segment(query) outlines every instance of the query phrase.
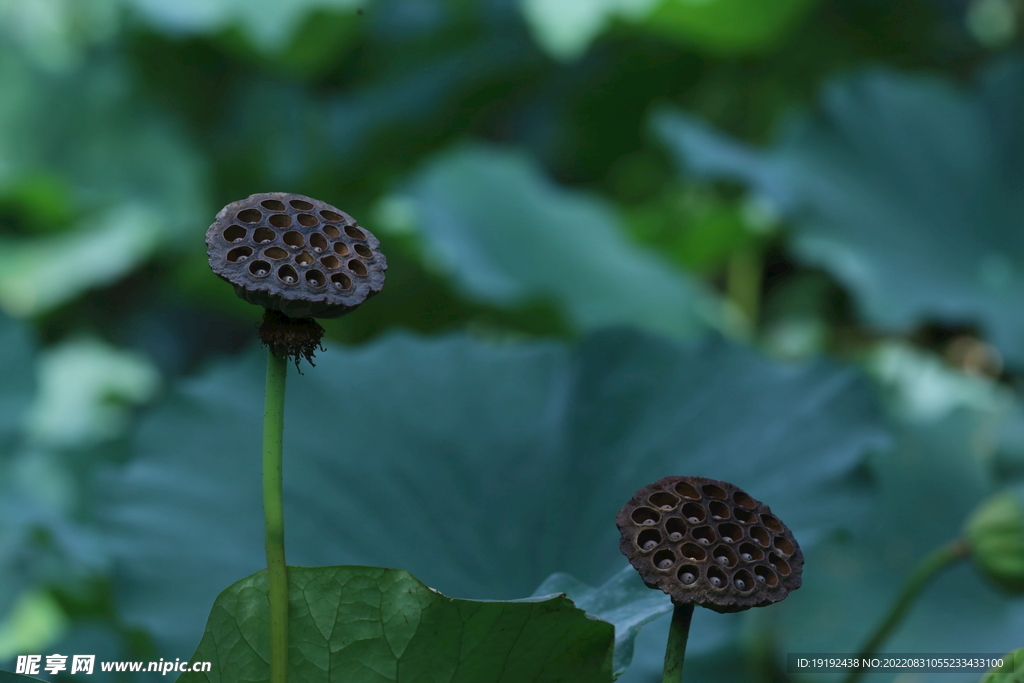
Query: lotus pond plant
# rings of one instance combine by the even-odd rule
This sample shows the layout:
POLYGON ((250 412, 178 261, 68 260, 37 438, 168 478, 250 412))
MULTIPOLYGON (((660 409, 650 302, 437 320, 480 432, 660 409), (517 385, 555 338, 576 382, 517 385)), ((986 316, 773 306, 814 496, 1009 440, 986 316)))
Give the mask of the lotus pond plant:
MULTIPOLYGON (((256 194, 223 207, 206 234, 210 267, 246 301, 264 309, 258 336, 268 349, 263 426, 263 496, 266 569, 225 588, 211 610, 205 634, 192 660, 215 662, 213 674, 183 673, 181 683, 220 681, 415 681, 431 675, 439 680, 550 683, 603 683, 621 673, 615 625, 584 612, 562 591, 520 601, 477 601, 448 598, 402 570, 360 566, 290 567, 286 564, 283 493, 283 435, 288 364, 313 363, 325 332, 316 319, 335 318, 351 312, 382 290, 388 265, 377 237, 341 209, 305 195, 275 192, 256 194)), ((645 585, 668 594, 672 613, 662 675, 663 683, 680 683, 694 606, 724 614, 771 606, 802 586, 805 556, 793 533, 769 507, 732 483, 703 477, 671 475, 639 489, 617 514, 620 548, 645 585)), ((1004 494, 983 505, 966 525, 964 535, 927 558, 910 578, 900 596, 861 651, 876 652, 900 622, 929 578, 956 559, 972 557, 983 574, 1004 590, 1021 590, 1020 549, 1024 547, 1024 509, 1017 495, 1004 494)))
POLYGON ((206 233, 210 266, 216 274, 232 284, 239 297, 266 310, 258 335, 268 350, 264 427, 263 464, 264 503, 270 625, 270 681, 284 683, 288 678, 288 581, 284 542, 284 514, 282 488, 284 407, 288 359, 294 360, 297 370, 302 357, 311 363, 325 331, 314 318, 335 318, 353 310, 382 288, 388 263, 379 248, 379 240, 347 214, 324 202, 302 195, 278 192, 256 194, 223 207, 206 233))

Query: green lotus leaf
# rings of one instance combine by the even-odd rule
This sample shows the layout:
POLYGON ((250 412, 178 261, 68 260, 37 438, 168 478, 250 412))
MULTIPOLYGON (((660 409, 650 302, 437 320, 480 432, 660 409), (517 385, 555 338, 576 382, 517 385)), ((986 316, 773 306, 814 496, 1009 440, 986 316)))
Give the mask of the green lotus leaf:
MULTIPOLYGON (((530 595, 554 572, 567 572, 589 585, 601 585, 623 567, 614 515, 638 488, 670 473, 690 473, 731 481, 772 506, 803 543, 810 544, 865 504, 864 492, 845 483, 866 452, 880 443, 881 430, 872 394, 856 372, 824 362, 779 366, 718 338, 682 344, 622 329, 593 333, 572 348, 552 341, 500 346, 461 336, 427 339, 393 335, 360 349, 328 349, 304 375, 290 376, 285 421, 284 493, 288 563, 312 566, 339 563, 401 567, 447 595, 470 599, 514 599, 530 595)), ((223 587, 264 567, 260 472, 260 445, 265 355, 255 352, 220 364, 171 392, 139 425, 132 461, 101 478, 101 530, 117 563, 118 606, 127 622, 147 628, 165 655, 186 657, 194 649, 211 604, 223 587)))
MULTIPOLYGON (((549 683, 610 683, 614 629, 611 624, 590 618, 563 596, 512 602, 457 600, 427 587, 404 570, 351 566, 289 568, 289 681, 309 682, 340 681, 358 683, 431 680, 471 683, 477 681, 549 683)), ((266 569, 223 590, 214 604, 204 636, 192 660, 213 663, 210 673, 184 673, 177 679, 182 683, 226 683, 265 680, 269 677, 269 610, 266 569)))

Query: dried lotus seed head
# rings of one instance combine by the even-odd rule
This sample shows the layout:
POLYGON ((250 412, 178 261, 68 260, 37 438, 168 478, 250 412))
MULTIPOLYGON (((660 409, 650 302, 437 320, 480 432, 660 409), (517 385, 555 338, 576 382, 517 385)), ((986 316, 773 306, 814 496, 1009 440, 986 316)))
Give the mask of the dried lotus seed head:
POLYGON ((217 215, 206 236, 210 266, 215 273, 233 285, 237 295, 249 302, 292 318, 334 318, 349 312, 380 291, 384 282, 387 263, 376 237, 344 212, 331 205, 303 195, 275 192, 256 194, 227 205, 217 215))
POLYGON ((266 310, 259 333, 261 340, 276 355, 294 358, 297 367, 300 357, 311 362, 325 330, 312 318, 335 318, 353 310, 382 289, 387 263, 376 237, 344 212, 331 205, 303 195, 277 192, 256 194, 224 206, 206 233, 209 262, 213 272, 233 285, 237 296, 266 310))
POLYGON ((699 477, 671 476, 641 488, 621 510, 616 521, 621 534, 620 548, 649 587, 659 589, 670 595, 676 604, 697 604, 719 612, 736 612, 777 602, 801 585, 803 555, 790 530, 765 505, 730 483, 699 477))

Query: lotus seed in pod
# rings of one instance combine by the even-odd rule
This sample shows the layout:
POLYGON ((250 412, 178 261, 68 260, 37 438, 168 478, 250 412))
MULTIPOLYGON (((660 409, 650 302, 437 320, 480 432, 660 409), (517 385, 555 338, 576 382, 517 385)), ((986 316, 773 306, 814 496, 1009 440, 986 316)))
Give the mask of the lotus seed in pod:
POLYGON ((659 589, 670 595, 674 603, 700 605, 718 612, 736 612, 777 602, 800 587, 804 559, 798 544, 790 531, 767 507, 731 483, 706 478, 671 476, 641 488, 621 510, 616 520, 621 535, 620 548, 648 586, 659 589))

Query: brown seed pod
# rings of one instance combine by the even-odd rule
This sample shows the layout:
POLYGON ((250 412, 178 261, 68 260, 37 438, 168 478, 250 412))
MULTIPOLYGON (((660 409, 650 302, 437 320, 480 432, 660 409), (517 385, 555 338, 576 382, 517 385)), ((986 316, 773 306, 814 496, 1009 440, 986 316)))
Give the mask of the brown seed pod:
POLYGON ((616 522, 621 534, 620 548, 648 587, 662 589, 677 604, 696 604, 721 613, 740 611, 777 602, 801 586, 803 555, 790 530, 764 505, 730 483, 699 477, 668 476, 640 489, 618 514, 616 522))
POLYGON ((349 215, 333 206, 303 195, 275 192, 257 194, 229 204, 218 213, 206 236, 210 266, 215 273, 232 284, 238 296, 249 302, 294 318, 334 318, 350 311, 381 290, 387 267, 386 259, 379 249, 379 241, 349 215))

